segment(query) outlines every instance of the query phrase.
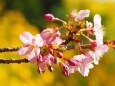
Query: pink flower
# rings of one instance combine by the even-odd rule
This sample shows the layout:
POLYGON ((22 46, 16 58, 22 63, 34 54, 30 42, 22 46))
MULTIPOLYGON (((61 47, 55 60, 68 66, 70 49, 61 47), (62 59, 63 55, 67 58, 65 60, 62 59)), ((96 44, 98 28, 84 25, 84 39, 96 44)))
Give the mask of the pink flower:
POLYGON ((93 68, 92 61, 93 63, 93 59, 87 54, 86 55, 82 54, 80 55, 76 55, 72 58, 70 58, 72 59, 67 62, 64 62, 61 68, 63 72, 64 73, 68 75, 75 72, 75 71, 79 71, 83 76, 88 76, 89 72, 89 69, 93 68), (67 70, 64 69, 65 67, 66 69, 67 70))
POLYGON ((42 39, 43 39, 45 44, 55 44, 60 45, 62 43, 62 39, 60 38, 61 34, 58 30, 56 27, 56 29, 52 29, 48 28, 48 29, 43 30, 40 35, 41 35, 42 39))
POLYGON ((62 71, 63 74, 67 76, 70 75, 70 74, 75 72, 76 70, 77 72, 78 62, 78 61, 73 58, 69 59, 67 59, 69 60, 62 63, 61 61, 60 66, 60 67, 62 71))
POLYGON ((50 54, 47 54, 43 56, 41 55, 39 55, 37 62, 39 69, 40 74, 41 73, 45 71, 47 65, 50 71, 53 71, 53 67, 52 67, 55 62, 55 58, 50 54))
POLYGON ((88 10, 81 10, 78 12, 75 10, 73 10, 70 15, 69 15, 72 20, 77 21, 85 19, 84 18, 89 16, 90 11, 88 10))
POLYGON ((105 43, 104 45, 97 46, 94 51, 90 51, 88 52, 91 57, 92 55, 92 57, 94 60, 94 64, 98 64, 99 59, 100 61, 100 57, 101 57, 108 51, 108 47, 105 43))
POLYGON ((77 59, 75 60, 79 61, 79 66, 78 64, 77 70, 84 76, 88 76, 89 72, 89 69, 93 68, 92 61, 93 61, 91 57, 87 55, 88 56, 86 56, 82 54, 81 55, 77 55, 72 58, 77 59))
POLYGON ((19 55, 28 55, 28 60, 32 63, 34 63, 36 60, 36 55, 37 57, 40 53, 40 47, 44 46, 43 45, 43 41, 40 35, 38 33, 36 36, 32 36, 31 33, 27 32, 23 32, 19 37, 20 39, 24 44, 25 45, 18 50, 19 55))

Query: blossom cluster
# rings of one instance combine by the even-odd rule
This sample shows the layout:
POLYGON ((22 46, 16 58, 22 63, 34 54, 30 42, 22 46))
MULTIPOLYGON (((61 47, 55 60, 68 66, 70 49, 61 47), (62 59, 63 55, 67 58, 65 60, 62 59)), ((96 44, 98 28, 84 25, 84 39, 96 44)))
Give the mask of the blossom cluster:
POLYGON ((89 17, 90 10, 84 10, 76 11, 78 10, 73 10, 67 17, 69 18, 68 22, 65 21, 55 17, 51 14, 49 13, 44 15, 45 20, 51 21, 53 22, 58 21, 63 23, 64 24, 60 27, 54 28, 48 28, 42 31, 41 33, 37 34, 34 36, 29 32, 23 32, 19 37, 24 44, 18 51, 19 55, 25 55, 29 56, 27 58, 29 62, 34 63, 38 66, 38 71, 41 73, 45 72, 46 68, 46 67, 50 70, 48 71, 53 71, 53 65, 55 64, 59 64, 60 70, 61 68, 63 74, 67 76, 72 73, 75 73, 76 71, 80 72, 83 76, 88 76, 89 72, 90 69, 93 68, 94 63, 95 64, 97 65, 100 59, 108 50, 108 46, 107 44, 103 42, 103 37, 105 34, 105 33, 101 24, 101 17, 99 14, 95 14, 94 16, 93 23, 85 20, 86 17, 89 17), (63 52, 70 49, 74 49, 77 53, 72 57, 64 57, 63 52), (67 29, 66 30, 65 34, 63 34, 59 31, 63 29, 67 29), (79 52, 76 51, 80 50, 79 51, 79 52))

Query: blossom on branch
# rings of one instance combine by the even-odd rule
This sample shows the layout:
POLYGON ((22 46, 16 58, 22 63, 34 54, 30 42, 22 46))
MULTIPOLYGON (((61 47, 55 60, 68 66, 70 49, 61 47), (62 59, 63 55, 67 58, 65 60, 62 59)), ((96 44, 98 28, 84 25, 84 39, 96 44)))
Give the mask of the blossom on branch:
POLYGON ((78 12, 75 10, 73 10, 69 15, 69 22, 67 22, 58 18, 55 17, 51 14, 45 14, 44 17, 46 20, 53 21, 57 21, 62 23, 64 24, 60 27, 54 28, 48 28, 42 31, 41 33, 34 36, 30 35, 32 34, 28 32, 23 32, 20 36, 19 35, 20 39, 24 44, 18 51, 19 55, 28 55, 27 59, 28 59, 29 62, 34 63, 38 66, 38 70, 40 73, 44 73, 46 69, 46 66, 52 73, 53 69, 53 65, 55 64, 59 64, 63 74, 67 76, 77 71, 83 75, 84 76, 88 76, 89 72, 90 69, 94 67, 93 64, 98 64, 100 59, 108 50, 109 43, 112 45, 110 46, 114 46, 114 41, 112 42, 104 43, 103 40, 104 32, 101 23, 101 16, 98 14, 95 15, 93 20, 93 24, 92 22, 85 21, 84 19, 89 16, 90 11, 88 10, 81 10, 78 12), (63 52, 67 50, 70 50, 73 49, 76 51, 78 51, 72 58, 64 57, 63 52), (63 34, 59 31, 64 28, 66 32, 64 35, 61 35, 63 34), (85 40, 83 38, 84 36, 85 40))
POLYGON ((54 43, 58 45, 60 45, 62 43, 62 39, 59 37, 61 37, 61 33, 59 32, 58 28, 52 29, 53 28, 49 28, 44 30, 40 33, 40 34, 43 40, 46 45, 50 44, 54 44, 54 43))
POLYGON ((89 51, 88 50, 89 55, 93 57, 95 65, 96 64, 98 64, 99 59, 100 61, 100 57, 102 57, 108 50, 108 46, 105 44, 95 47, 95 50, 89 51))
POLYGON ((68 60, 71 60, 72 62, 69 61, 64 64, 68 67, 67 72, 68 70, 68 75, 75 72, 75 71, 79 71, 83 76, 88 76, 89 72, 89 69, 93 68, 93 64, 92 66, 93 61, 92 57, 91 57, 88 55, 80 54, 82 55, 76 55, 72 58, 68 60), (71 63, 75 63, 75 65, 74 65, 71 63))
POLYGON ((28 60, 32 63, 36 62, 37 59, 36 58, 40 53, 40 47, 44 46, 43 45, 43 41, 40 35, 38 33, 36 36, 32 36, 31 33, 27 32, 23 32, 19 37, 20 37, 20 39, 24 44, 25 45, 21 47, 18 51, 19 55, 28 55, 28 60))
POLYGON ((39 68, 38 68, 40 73, 44 72, 46 67, 47 66, 48 66, 50 71, 53 71, 53 67, 52 67, 55 62, 55 60, 54 56, 51 55, 51 54, 47 54, 43 56, 41 55, 40 54, 38 58, 37 59, 37 64, 39 68))
POLYGON ((69 16, 72 20, 77 21, 83 20, 84 18, 89 16, 90 11, 88 10, 80 10, 78 13, 77 10, 73 10, 70 14, 69 16))

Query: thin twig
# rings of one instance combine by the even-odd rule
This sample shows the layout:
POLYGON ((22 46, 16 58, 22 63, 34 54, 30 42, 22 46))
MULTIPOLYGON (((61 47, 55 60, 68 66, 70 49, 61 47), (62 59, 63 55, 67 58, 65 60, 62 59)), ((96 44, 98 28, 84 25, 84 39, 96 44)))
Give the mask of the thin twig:
MULTIPOLYGON (((91 45, 89 44, 83 44, 85 45, 81 45, 77 47, 76 48, 80 48, 80 47, 84 49, 91 49, 91 45)), ((66 50, 67 49, 68 50, 75 49, 75 47, 76 46, 67 46, 66 50)))
POLYGON ((8 47, 6 48, 0 48, 0 53, 5 52, 7 52, 18 51, 20 47, 16 47, 12 48, 8 47))
POLYGON ((10 59, 8 60, 4 59, 0 59, 0 64, 4 64, 17 63, 19 64, 24 63, 28 63, 29 62, 28 59, 24 58, 25 59, 16 59, 18 60, 10 59))

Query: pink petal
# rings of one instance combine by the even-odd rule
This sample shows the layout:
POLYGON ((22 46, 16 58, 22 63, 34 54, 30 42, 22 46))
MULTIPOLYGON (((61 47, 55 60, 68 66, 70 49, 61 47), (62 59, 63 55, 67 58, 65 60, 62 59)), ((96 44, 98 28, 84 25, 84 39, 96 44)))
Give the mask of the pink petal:
POLYGON ((53 43, 56 38, 56 35, 52 35, 52 36, 47 38, 46 40, 46 44, 52 44, 52 41, 53 43))
POLYGON ((88 68, 85 68, 81 69, 80 73, 84 76, 88 76, 89 72, 89 69, 88 68))
POLYGON ((77 13, 79 14, 77 15, 79 20, 83 20, 84 18, 89 16, 90 10, 81 10, 77 13))
POLYGON ((27 47, 21 47, 18 51, 18 52, 19 55, 23 55, 27 54, 31 52, 31 50, 28 50, 31 48, 27 47))
POLYGON ((40 48, 37 48, 36 51, 36 55, 39 55, 40 53, 40 48))
POLYGON ((51 33, 52 35, 53 29, 48 28, 48 29, 43 30, 40 34, 43 39, 46 40, 47 36, 48 37, 51 33))
POLYGON ((34 63, 38 62, 37 61, 36 57, 29 57, 28 55, 28 61, 33 64, 34 63))
POLYGON ((32 37, 31 33, 27 32, 23 32, 19 37, 21 41, 25 44, 30 44, 32 41, 32 37))
POLYGON ((78 67, 78 71, 84 76, 88 76, 89 72, 89 69, 94 67, 93 66, 91 63, 90 68, 88 66, 84 66, 82 65, 78 67))
POLYGON ((100 29, 101 27, 101 16, 98 14, 97 13, 94 17, 94 25, 95 29, 100 29))
POLYGON ((48 55, 43 56, 43 60, 48 62, 48 60, 49 62, 51 58, 55 58, 50 54, 46 54, 48 55))
POLYGON ((108 51, 108 47, 105 43, 104 45, 100 45, 99 49, 103 51, 103 52, 107 52, 108 51))
POLYGON ((28 59, 31 63, 35 63, 36 59, 36 57, 35 50, 33 50, 29 53, 31 54, 28 54, 28 59))
POLYGON ((87 63, 87 68, 91 69, 91 68, 95 67, 90 63, 88 65, 87 63))
POLYGON ((58 45, 59 45, 64 41, 60 38, 58 37, 57 36, 53 42, 57 44, 58 45))
POLYGON ((84 58, 86 57, 82 54, 80 55, 75 55, 73 58, 78 61, 82 61, 83 57, 84 58))
POLYGON ((44 72, 46 67, 46 63, 44 62, 39 62, 38 65, 40 74, 41 73, 43 73, 44 72))
POLYGON ((43 45, 43 41, 40 35, 38 33, 35 37, 35 44, 40 47, 44 46, 43 45))

